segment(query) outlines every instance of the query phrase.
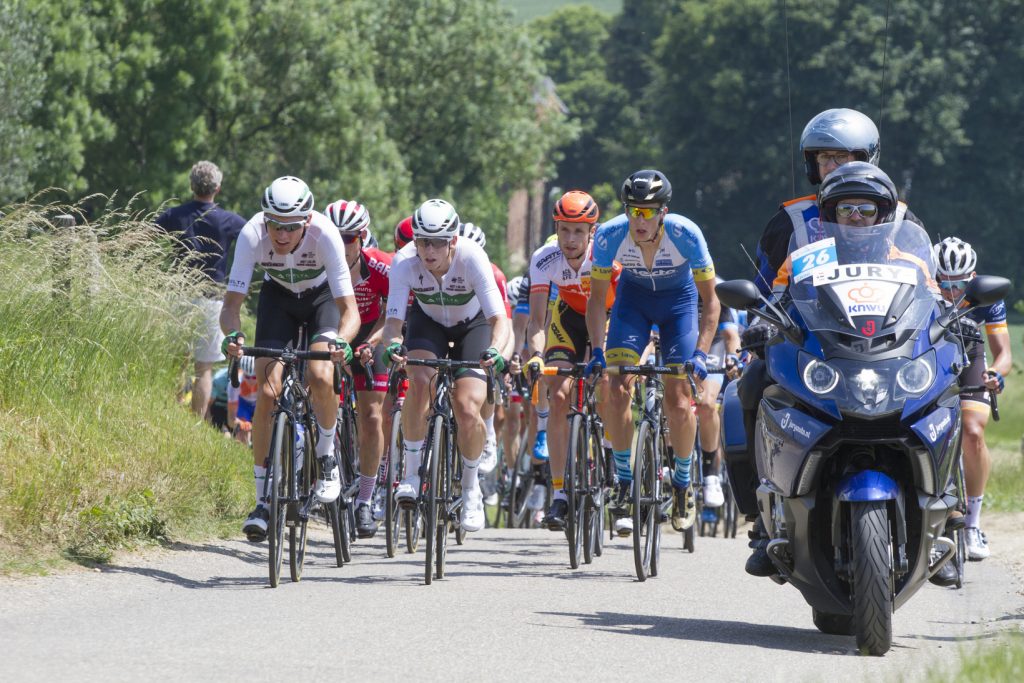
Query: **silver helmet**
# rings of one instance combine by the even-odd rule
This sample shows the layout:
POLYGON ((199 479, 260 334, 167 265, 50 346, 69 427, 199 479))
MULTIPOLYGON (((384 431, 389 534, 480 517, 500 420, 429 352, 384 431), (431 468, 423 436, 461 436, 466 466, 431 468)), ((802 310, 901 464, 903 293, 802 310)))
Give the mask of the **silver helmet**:
POLYGON ((878 129, 871 119, 862 113, 851 109, 840 108, 827 110, 818 114, 809 121, 802 132, 800 143, 800 149, 805 161, 805 173, 813 186, 823 181, 818 171, 816 156, 817 151, 826 150, 846 151, 853 153, 858 160, 877 165, 880 151, 880 142, 878 129))

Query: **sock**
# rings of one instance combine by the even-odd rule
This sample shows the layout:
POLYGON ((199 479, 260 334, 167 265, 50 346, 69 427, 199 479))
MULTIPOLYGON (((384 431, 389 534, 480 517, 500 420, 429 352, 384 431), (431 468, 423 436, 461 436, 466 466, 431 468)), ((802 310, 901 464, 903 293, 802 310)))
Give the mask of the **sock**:
POLYGON ((979 524, 984 495, 975 497, 969 495, 967 502, 967 512, 965 520, 966 527, 980 528, 979 524))
POLYGON ((254 473, 256 503, 258 507, 265 507, 265 503, 263 499, 265 481, 267 473, 267 469, 264 467, 254 465, 253 469, 254 473))
POLYGON ((489 417, 484 419, 485 426, 486 432, 486 440, 492 442, 496 441, 496 435, 494 425, 494 414, 492 413, 489 417))
POLYGON ((714 467, 715 455, 716 457, 716 451, 708 451, 702 449, 704 476, 716 476, 720 473, 714 467))
POLYGON ((322 426, 318 426, 319 434, 319 439, 316 448, 316 453, 319 459, 333 453, 333 443, 335 434, 336 422, 329 430, 325 430, 322 426))
POLYGON ((552 483, 553 489, 557 492, 562 491, 564 484, 564 476, 556 476, 552 475, 552 483))
POLYGON ((407 440, 404 441, 405 475, 405 479, 419 479, 419 471, 421 464, 421 456, 424 440, 417 441, 407 440))
POLYGON ((537 419, 538 431, 546 431, 547 427, 548 420, 549 414, 549 410, 542 410, 538 409, 536 413, 537 415, 537 419))
POLYGON ((602 437, 602 447, 604 448, 611 449, 612 445, 609 439, 605 436, 606 437, 602 437))
POLYGON ((690 484, 690 479, 691 457, 681 458, 675 455, 674 460, 675 465, 672 480, 673 487, 680 488, 687 488, 690 484))
POLYGON ((554 490, 553 500, 567 500, 567 495, 564 490, 563 491, 560 487, 554 490))
POLYGON ((462 456, 462 475, 461 479, 462 485, 464 491, 470 489, 479 488, 479 475, 478 471, 479 465, 479 458, 473 460, 469 460, 464 456, 462 456))
POLYGON ((365 503, 369 504, 372 499, 377 477, 372 476, 368 476, 360 474, 359 483, 359 492, 357 496, 356 503, 357 506, 365 503))
POLYGON ((630 467, 630 452, 628 449, 623 451, 613 450, 613 456, 615 463, 616 472, 620 483, 630 483, 632 480, 632 473, 630 467))

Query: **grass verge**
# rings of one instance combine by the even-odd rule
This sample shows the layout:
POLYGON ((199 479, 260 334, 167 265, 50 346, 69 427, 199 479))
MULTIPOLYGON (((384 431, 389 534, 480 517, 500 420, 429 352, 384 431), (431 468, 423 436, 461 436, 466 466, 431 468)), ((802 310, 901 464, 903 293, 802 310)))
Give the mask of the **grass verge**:
POLYGON ((0 297, 0 367, 5 368, 0 388, 0 572, 40 572, 68 560, 85 563, 107 562, 117 550, 176 537, 216 533, 244 514, 250 496, 249 453, 205 426, 175 401, 189 339, 198 322, 197 308, 189 302, 201 294, 202 282, 190 269, 170 259, 167 239, 156 230, 148 216, 131 214, 129 210, 108 210, 83 227, 58 228, 50 218, 57 213, 76 213, 76 207, 11 206, 0 223, 0 269, 8 283, 0 297))

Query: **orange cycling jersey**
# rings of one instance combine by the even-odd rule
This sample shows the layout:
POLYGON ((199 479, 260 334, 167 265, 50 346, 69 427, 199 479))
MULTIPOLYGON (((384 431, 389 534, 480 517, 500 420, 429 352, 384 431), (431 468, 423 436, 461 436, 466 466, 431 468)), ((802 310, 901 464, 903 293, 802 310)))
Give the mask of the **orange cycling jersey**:
MULTIPOLYGON (((558 297, 575 312, 585 315, 590 292, 593 241, 590 243, 578 271, 571 267, 557 243, 543 246, 533 253, 530 266, 530 293, 541 292, 548 292, 552 284, 558 288, 558 297)), ((611 285, 606 296, 606 308, 610 309, 613 303, 621 266, 618 262, 614 262, 611 275, 611 285)))

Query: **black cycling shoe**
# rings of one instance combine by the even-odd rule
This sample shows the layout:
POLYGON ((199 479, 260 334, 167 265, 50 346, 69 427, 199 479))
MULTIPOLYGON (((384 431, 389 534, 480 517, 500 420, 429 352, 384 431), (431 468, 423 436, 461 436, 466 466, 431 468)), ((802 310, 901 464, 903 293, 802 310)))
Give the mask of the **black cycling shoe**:
POLYGON ((568 505, 566 500, 558 499, 554 499, 547 514, 542 521, 543 525, 552 531, 564 531, 566 526, 566 518, 568 511, 568 505))
POLYGON ((241 529, 246 536, 248 541, 258 543, 266 540, 269 517, 269 512, 264 506, 257 506, 249 515, 245 523, 241 529))
POLYGON ((379 522, 374 519, 371 507, 368 503, 362 503, 357 506, 355 511, 356 527, 356 533, 358 538, 363 539, 374 537, 378 529, 379 522))
POLYGON ((748 532, 748 536, 751 540, 749 545, 752 549, 752 555, 746 560, 745 570, 748 574, 759 577, 769 577, 777 573, 777 569, 767 554, 767 548, 770 538, 765 530, 762 522, 759 518, 755 523, 754 528, 748 532))
MULTIPOLYGON (((956 585, 958 576, 955 564, 956 558, 954 554, 929 580, 932 584, 943 587, 950 587, 956 585)), ((935 546, 933 546, 930 557, 933 563, 937 556, 941 556, 941 551, 935 546)))

